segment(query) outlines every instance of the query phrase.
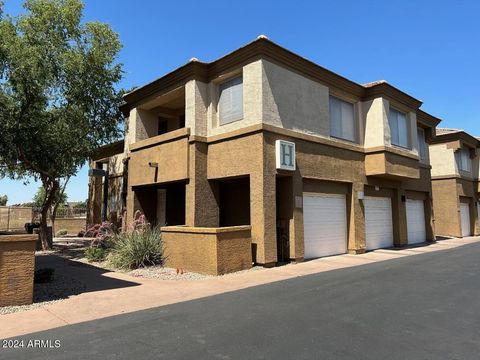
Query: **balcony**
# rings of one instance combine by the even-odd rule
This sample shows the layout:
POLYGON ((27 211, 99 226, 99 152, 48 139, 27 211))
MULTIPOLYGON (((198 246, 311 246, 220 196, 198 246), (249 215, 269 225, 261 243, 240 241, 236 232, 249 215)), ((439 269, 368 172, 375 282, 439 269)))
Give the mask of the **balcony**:
POLYGON ((134 186, 156 184, 188 179, 188 164, 189 148, 188 150, 190 130, 189 128, 181 128, 177 130, 136 142, 130 146, 130 155, 128 172, 129 174, 129 186, 134 186))
POLYGON ((383 149, 370 152, 365 155, 365 170, 367 176, 371 176, 397 180, 416 179, 420 179, 420 169, 418 156, 412 155, 396 149, 385 148, 383 149))

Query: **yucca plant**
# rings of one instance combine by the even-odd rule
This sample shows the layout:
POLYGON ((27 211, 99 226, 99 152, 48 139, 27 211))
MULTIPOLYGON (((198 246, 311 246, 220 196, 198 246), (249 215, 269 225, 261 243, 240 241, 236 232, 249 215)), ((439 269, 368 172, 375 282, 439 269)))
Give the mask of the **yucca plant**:
POLYGON ((158 227, 152 228, 147 228, 141 231, 134 230, 120 233, 117 237, 109 257, 110 262, 117 268, 130 269, 155 265, 162 265, 164 260, 163 255, 163 246, 161 236, 161 232, 158 227))

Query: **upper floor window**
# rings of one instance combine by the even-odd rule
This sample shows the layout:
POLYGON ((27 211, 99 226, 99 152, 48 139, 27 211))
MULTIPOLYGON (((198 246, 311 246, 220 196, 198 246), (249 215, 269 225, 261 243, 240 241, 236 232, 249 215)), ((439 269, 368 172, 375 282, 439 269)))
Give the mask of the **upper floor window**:
POLYGON ((461 149, 455 153, 456 160, 459 170, 465 171, 466 172, 470 172, 471 170, 471 165, 470 152, 467 148, 463 148, 461 149))
POLYGON ((418 128, 417 130, 418 144, 418 148, 419 156, 421 161, 426 161, 427 157, 427 150, 425 138, 425 133, 423 129, 422 128, 418 128))
POLYGON ((219 122, 222 125, 239 120, 243 118, 243 80, 242 76, 238 76, 219 85, 219 100, 218 104, 219 122))
POLYGON ((406 148, 410 148, 409 138, 408 133, 408 123, 407 118, 405 114, 394 109, 390 107, 389 122, 390 129, 391 135, 391 143, 394 145, 406 148))
POLYGON ((356 141, 356 130, 354 114, 354 106, 353 104, 332 96, 330 96, 329 101, 330 125, 330 135, 334 137, 343 139, 354 142, 356 141))

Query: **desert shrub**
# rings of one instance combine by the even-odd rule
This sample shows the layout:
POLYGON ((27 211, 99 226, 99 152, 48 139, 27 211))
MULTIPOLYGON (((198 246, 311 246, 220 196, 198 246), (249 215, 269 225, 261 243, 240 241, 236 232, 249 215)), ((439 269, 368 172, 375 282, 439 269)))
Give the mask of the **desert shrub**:
POLYGON ((92 226, 84 233, 84 237, 92 237, 94 238, 91 243, 91 247, 98 247, 106 249, 112 247, 116 234, 116 230, 114 225, 110 222, 104 222, 100 224, 96 224, 92 226))
POLYGON ((85 255, 88 260, 92 262, 99 262, 105 260, 106 257, 108 253, 108 250, 104 248, 98 247, 91 247, 85 250, 85 255))
POLYGON ((150 228, 150 224, 147 220, 145 216, 141 211, 137 210, 134 214, 134 218, 133 222, 128 225, 126 231, 129 232, 135 231, 139 232, 143 232, 150 228))
POLYGON ((51 268, 43 268, 35 271, 34 276, 34 283, 47 283, 52 281, 53 279, 54 274, 55 270, 51 268))
POLYGON ((64 236, 68 234, 68 233, 67 229, 60 229, 56 234, 57 237, 62 236, 64 236))
POLYGON ((148 227, 141 230, 136 230, 123 232, 118 235, 110 254, 109 259, 114 267, 126 269, 131 269, 155 265, 162 265, 164 260, 163 255, 163 245, 159 228, 152 228, 148 227))

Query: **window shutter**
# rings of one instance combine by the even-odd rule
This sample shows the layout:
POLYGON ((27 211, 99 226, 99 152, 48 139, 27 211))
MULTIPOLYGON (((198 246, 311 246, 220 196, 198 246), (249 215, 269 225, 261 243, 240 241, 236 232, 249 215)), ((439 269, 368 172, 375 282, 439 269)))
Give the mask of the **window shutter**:
POLYGON ((397 114, 396 112, 391 110, 390 112, 389 121, 391 137, 391 143, 397 145, 399 144, 399 140, 398 121, 397 114))
POLYGON ((409 147, 408 140, 408 127, 407 120, 405 115, 400 113, 397 113, 398 124, 398 128, 399 140, 398 145, 399 145, 406 148, 409 147))
POLYGON ((221 84, 220 83, 219 91, 220 89, 219 105, 218 103, 219 113, 219 117, 220 125, 226 124, 232 122, 239 120, 243 118, 243 81, 242 77, 238 77, 221 84))
POLYGON ((389 123, 391 135, 391 144, 399 146, 409 148, 409 135, 408 131, 409 127, 406 115, 394 109, 390 109, 389 118, 389 123))
POLYGON ((335 137, 352 141, 356 141, 355 130, 354 109, 353 104, 344 101, 330 95, 329 101, 330 123, 330 135, 335 137))
POLYGON ((352 104, 347 102, 341 102, 342 122, 342 136, 343 138, 351 141, 355 141, 355 130, 354 113, 354 109, 352 104))
POLYGON ((418 147, 419 155, 421 160, 426 160, 426 149, 425 134, 423 129, 419 128, 417 129, 418 147))
POLYGON ((341 110, 339 100, 333 97, 329 98, 330 123, 331 131, 330 131, 332 136, 337 137, 341 137, 342 129, 341 114, 341 110))

